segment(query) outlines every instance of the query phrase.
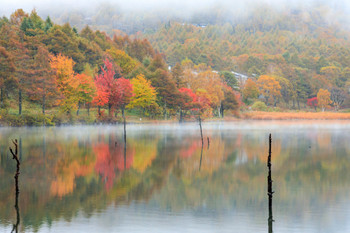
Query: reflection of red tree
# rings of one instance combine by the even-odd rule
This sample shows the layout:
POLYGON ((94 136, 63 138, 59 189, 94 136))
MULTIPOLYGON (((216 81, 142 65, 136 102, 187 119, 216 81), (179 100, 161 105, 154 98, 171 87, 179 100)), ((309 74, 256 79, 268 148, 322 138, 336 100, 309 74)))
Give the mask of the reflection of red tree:
POLYGON ((112 153, 113 158, 115 158, 116 166, 119 171, 124 171, 124 166, 125 164, 125 168, 128 169, 132 166, 134 160, 134 156, 135 152, 134 148, 127 147, 126 156, 126 162, 124 162, 124 146, 120 146, 116 148, 115 149, 112 153))
POLYGON ((103 179, 105 182, 105 186, 108 191, 111 187, 112 187, 115 176, 114 166, 113 164, 111 155, 109 150, 109 146, 106 144, 101 143, 93 147, 95 153, 97 157, 97 160, 95 165, 95 169, 97 173, 101 174, 103 179))
POLYGON ((187 158, 192 156, 195 152, 196 150, 200 148, 201 144, 201 142, 196 140, 197 141, 193 141, 191 145, 190 144, 189 148, 185 149, 180 152, 180 156, 183 158, 187 158))
MULTIPOLYGON (((106 189, 109 190, 113 186, 113 182, 116 176, 116 170, 123 171, 124 169, 124 148, 121 146, 114 148, 109 147, 107 143, 100 143, 95 145, 93 149, 97 157, 97 160, 95 166, 95 171, 102 175, 102 179, 104 180, 106 189)), ((126 169, 130 168, 133 162, 134 152, 131 148, 126 153, 126 162, 125 167, 126 169)))

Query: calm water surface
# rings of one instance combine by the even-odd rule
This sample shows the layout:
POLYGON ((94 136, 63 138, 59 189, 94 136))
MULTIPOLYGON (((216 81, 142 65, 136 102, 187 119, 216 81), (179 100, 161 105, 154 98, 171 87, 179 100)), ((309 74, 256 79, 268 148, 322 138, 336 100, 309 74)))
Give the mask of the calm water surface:
POLYGON ((272 133, 273 140, 272 153, 273 194, 273 232, 350 232, 350 121, 325 121, 311 122, 293 121, 273 122, 252 122, 214 123, 204 122, 203 131, 205 138, 210 137, 210 147, 206 139, 202 152, 198 124, 128 125, 125 155, 124 148, 122 126, 99 126, 44 128, 0 128, 0 232, 11 232, 12 226, 16 221, 14 175, 16 167, 8 151, 11 138, 19 138, 21 163, 19 206, 20 222, 18 230, 22 232, 215 232, 268 232, 267 170, 268 134, 272 133))

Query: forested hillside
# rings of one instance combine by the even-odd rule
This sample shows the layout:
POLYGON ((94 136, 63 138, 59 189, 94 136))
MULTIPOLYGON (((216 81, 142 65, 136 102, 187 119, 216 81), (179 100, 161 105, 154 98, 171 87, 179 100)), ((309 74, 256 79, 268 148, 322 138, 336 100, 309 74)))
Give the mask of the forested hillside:
MULTIPOLYGON (((155 50, 163 54, 166 62, 169 66, 173 67, 178 63, 177 69, 185 70, 189 67, 181 67, 181 62, 190 60, 195 65, 203 64, 218 72, 231 71, 242 73, 250 77, 250 81, 239 79, 235 85, 240 92, 243 101, 248 107, 258 100, 258 104, 252 109, 263 110, 267 109, 265 105, 278 107, 284 111, 290 109, 302 109, 310 111, 333 110, 350 107, 350 102, 348 97, 349 87, 350 65, 349 20, 346 11, 335 4, 324 2, 316 2, 312 5, 302 4, 289 4, 277 6, 260 3, 244 8, 240 7, 220 5, 210 7, 200 4, 190 13, 185 9, 181 12, 175 10, 163 11, 159 10, 134 12, 127 13, 107 5, 102 5, 88 17, 83 13, 72 12, 57 16, 57 20, 63 22, 69 22, 81 28, 85 23, 104 30, 111 35, 115 33, 120 34, 126 33, 133 34, 132 38, 145 38, 149 40, 155 50), (266 77, 258 81, 261 74, 266 77)), ((186 73, 193 75, 196 71, 186 73)))
MULTIPOLYGON (((244 73, 250 76, 259 89, 261 94, 269 95, 264 84, 273 85, 273 80, 277 81, 275 89, 276 93, 274 98, 270 97, 271 105, 273 98, 284 106, 300 107, 300 103, 306 104, 307 100, 317 96, 320 89, 328 90, 333 107, 338 107, 342 105, 349 88, 350 67, 350 43, 349 38, 350 34, 335 18, 331 24, 327 9, 321 7, 313 10, 291 10, 282 12, 268 8, 257 9, 247 20, 234 24, 230 23, 222 24, 197 24, 170 22, 163 25, 160 29, 153 33, 148 33, 144 35, 158 51, 163 52, 166 56, 166 61, 172 66, 185 59, 189 59, 195 64, 204 63, 219 71, 226 70, 244 73), (267 75, 272 78, 258 81, 261 75, 267 75), (341 97, 341 101, 335 98, 341 97)), ((245 98, 247 104, 251 102, 246 99, 258 96, 250 91, 245 98)))
POLYGON ((132 39, 127 36, 116 36, 112 39, 103 32, 91 30, 88 26, 79 31, 68 24, 60 25, 54 24, 48 16, 46 20, 41 19, 34 9, 29 15, 22 10, 16 10, 9 19, 4 16, 0 22, 0 54, 1 66, 0 70, 1 104, 1 118, 5 123, 18 125, 27 124, 60 124, 72 120, 74 116, 82 115, 81 111, 86 109, 85 116, 80 116, 80 120, 84 122, 95 120, 112 122, 118 120, 117 113, 122 111, 123 117, 125 108, 132 114, 139 116, 145 116, 161 118, 178 117, 182 120, 184 116, 190 117, 200 114, 211 117, 214 109, 220 114, 226 109, 237 110, 238 104, 233 89, 227 85, 224 79, 217 74, 210 71, 210 67, 201 68, 203 72, 208 72, 214 77, 209 80, 205 77, 206 81, 197 86, 189 85, 195 81, 184 78, 180 69, 176 74, 169 72, 161 54, 157 54, 146 39, 132 39), (91 106, 96 112, 96 119, 89 116, 91 106), (18 108, 18 118, 13 118, 14 108, 18 108), (217 87, 219 92, 214 91, 217 87))

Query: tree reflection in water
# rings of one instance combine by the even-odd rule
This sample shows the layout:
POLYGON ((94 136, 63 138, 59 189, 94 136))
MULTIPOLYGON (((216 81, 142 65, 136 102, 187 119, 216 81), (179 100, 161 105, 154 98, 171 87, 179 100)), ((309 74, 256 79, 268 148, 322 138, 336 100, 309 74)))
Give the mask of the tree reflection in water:
MULTIPOLYGON (((210 149, 202 148, 199 137, 197 125, 188 131, 182 129, 175 132, 171 130, 158 130, 149 126, 128 126, 128 134, 126 152, 123 143, 123 127, 83 127, 78 130, 69 128, 48 128, 44 132, 40 129, 21 129, 23 153, 21 172, 21 196, 18 200, 18 204, 21 208, 21 226, 32 231, 39 231, 45 224, 49 225, 56 221, 70 221, 80 213, 88 217, 104 211, 111 206, 118 208, 141 202, 148 208, 150 204, 162 210, 180 213, 187 211, 211 213, 221 215, 231 211, 244 212, 253 208, 255 215, 261 217, 263 227, 266 228, 266 166, 269 147, 266 141, 266 132, 259 130, 239 130, 233 131, 203 128, 205 135, 210 137, 210 149)), ((349 186, 350 154, 349 136, 343 132, 324 129, 321 133, 318 129, 304 130, 299 129, 291 132, 273 131, 274 138, 271 148, 273 152, 274 181, 279 185, 273 187, 277 193, 273 195, 275 216, 280 210, 291 216, 306 218, 307 209, 317 207, 319 211, 326 210, 338 200, 346 200, 350 192, 349 186), (327 148, 321 143, 330 143, 327 148)), ((8 214, 13 208, 13 193, 11 181, 15 170, 13 160, 8 161, 4 153, 9 147, 0 141, 0 177, 12 177, 0 180, 0 226, 12 221, 8 214)), ((0 139, 11 138, 16 132, 15 128, 8 133, 3 129, 0 139)), ((272 195, 268 218, 272 221, 272 195)), ((279 215, 279 223, 287 222, 279 215)), ((273 221, 268 222, 272 229, 273 221)))

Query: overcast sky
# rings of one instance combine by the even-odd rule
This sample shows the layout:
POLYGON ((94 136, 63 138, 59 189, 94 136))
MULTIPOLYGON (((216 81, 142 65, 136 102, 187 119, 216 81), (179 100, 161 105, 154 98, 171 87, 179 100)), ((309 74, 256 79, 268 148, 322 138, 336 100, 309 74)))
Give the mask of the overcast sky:
POLYGON ((17 9, 22 8, 29 13, 34 7, 41 16, 45 12, 51 12, 67 10, 72 10, 93 11, 98 6, 104 3, 109 3, 113 5, 121 11, 138 10, 136 11, 142 10, 147 11, 152 9, 157 10, 163 9, 166 10, 183 10, 188 12, 195 11, 199 11, 202 9, 208 9, 209 7, 220 6, 234 10, 241 11, 248 11, 259 3, 267 4, 278 9, 283 9, 289 7, 304 7, 311 8, 316 5, 322 3, 334 9, 350 12, 350 0, 0 0, 0 14, 3 15, 8 16, 17 9))

